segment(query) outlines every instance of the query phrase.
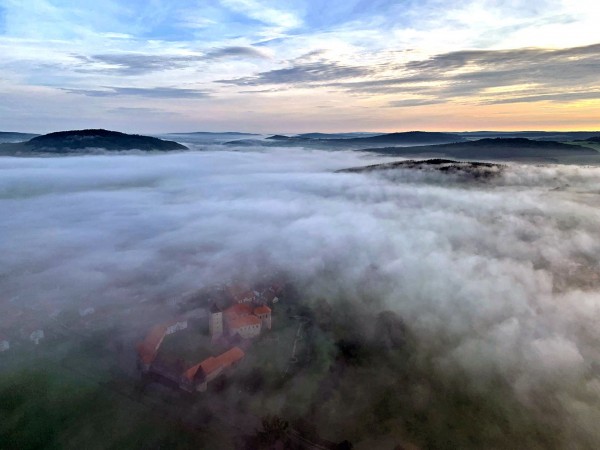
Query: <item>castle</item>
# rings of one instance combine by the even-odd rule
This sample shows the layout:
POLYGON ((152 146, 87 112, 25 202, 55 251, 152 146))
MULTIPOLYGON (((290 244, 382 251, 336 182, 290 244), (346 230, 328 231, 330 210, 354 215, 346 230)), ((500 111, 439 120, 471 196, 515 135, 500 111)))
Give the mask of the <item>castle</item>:
POLYGON ((210 337, 213 341, 223 337, 233 337, 237 335, 244 339, 250 339, 260 335, 263 330, 270 330, 272 325, 271 310, 266 304, 267 298, 272 299, 273 288, 270 288, 261 293, 254 291, 245 291, 235 287, 230 287, 229 292, 234 304, 224 309, 220 308, 215 302, 210 309, 209 326, 210 337))
POLYGON ((240 341, 257 337, 265 330, 270 330, 272 325, 271 309, 266 303, 278 303, 277 295, 281 293, 282 287, 274 284, 260 292, 252 290, 245 290, 235 286, 228 287, 226 302, 229 306, 223 308, 214 303, 209 311, 209 331, 212 342, 222 339, 221 343, 233 347, 217 356, 210 356, 202 361, 183 370, 165 365, 157 359, 158 352, 165 337, 188 327, 188 320, 182 319, 153 327, 146 336, 145 340, 138 345, 138 363, 140 371, 144 374, 158 376, 160 380, 168 382, 188 392, 199 391, 206 391, 208 383, 223 373, 227 373, 234 369, 245 356, 244 350, 236 346, 240 341))

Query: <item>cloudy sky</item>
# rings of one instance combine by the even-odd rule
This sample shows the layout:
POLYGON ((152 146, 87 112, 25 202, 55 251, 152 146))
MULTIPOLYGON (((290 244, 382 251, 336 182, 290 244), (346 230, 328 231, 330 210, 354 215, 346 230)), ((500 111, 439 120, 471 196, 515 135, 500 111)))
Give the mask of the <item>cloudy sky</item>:
POLYGON ((600 4, 594 0, 459 0, 452 2, 437 0, 127 0, 0 0, 0 130, 41 132, 79 127, 103 127, 135 132, 204 131, 244 131, 267 132, 514 129, 599 129, 600 121, 600 4))

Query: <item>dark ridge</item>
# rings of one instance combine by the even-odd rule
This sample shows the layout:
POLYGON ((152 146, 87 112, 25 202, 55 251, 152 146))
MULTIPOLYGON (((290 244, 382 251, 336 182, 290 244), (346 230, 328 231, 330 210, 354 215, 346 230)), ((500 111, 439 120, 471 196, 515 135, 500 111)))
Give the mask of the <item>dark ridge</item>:
POLYGON ((448 143, 463 142, 467 140, 465 138, 457 134, 438 132, 409 131, 411 132, 399 132, 367 137, 344 139, 344 141, 352 143, 356 142, 365 143, 397 143, 401 144, 410 143, 428 144, 441 143, 448 143))
POLYGON ((168 135, 205 135, 210 136, 215 135, 244 136, 257 136, 260 134, 247 132, 248 133, 242 132, 208 132, 201 131, 197 132, 186 132, 168 133, 168 135))
POLYGON ((579 142, 598 143, 600 143, 600 135, 596 135, 598 136, 593 136, 586 139, 576 141, 579 142))
POLYGON ((264 146, 264 141, 256 139, 243 139, 241 140, 237 140, 224 142, 223 145, 232 146, 240 146, 244 147, 259 146, 264 146))
POLYGON ((35 137, 40 135, 32 133, 8 132, 0 132, 0 143, 12 143, 23 142, 35 137))
POLYGON ((314 139, 321 139, 325 140, 332 139, 342 139, 361 138, 372 137, 382 135, 386 133, 376 133, 360 132, 338 133, 322 133, 314 132, 312 133, 307 133, 299 134, 294 136, 295 138, 314 139))
POLYGON ((268 137, 265 139, 272 140, 285 140, 294 139, 288 136, 280 135, 274 135, 269 137, 268 137))
POLYGON ((91 148, 96 148, 113 151, 137 150, 154 151, 188 150, 185 146, 173 141, 164 140, 152 137, 134 134, 129 134, 101 129, 86 129, 84 130, 76 130, 55 132, 33 138, 24 144, 27 150, 34 151, 49 151, 57 153, 66 153, 76 150, 81 150, 91 148))
POLYGON ((433 157, 445 157, 471 160, 475 159, 531 161, 550 162, 582 162, 596 164, 600 162, 600 153, 593 149, 579 145, 550 141, 541 141, 522 138, 487 138, 459 143, 423 146, 374 148, 364 149, 363 151, 395 156, 412 157, 426 156, 433 157))
MULTIPOLYGON (((287 145, 311 146, 317 148, 343 147, 354 148, 365 148, 368 146, 380 144, 409 146, 442 144, 449 143, 466 142, 467 139, 456 134, 436 132, 410 131, 412 132, 400 132, 369 136, 355 136, 346 135, 342 138, 333 135, 327 138, 319 138, 311 137, 311 134, 292 136, 277 135, 271 136, 262 141, 257 141, 257 145, 272 145, 272 141, 285 141, 287 145)), ((226 145, 237 145, 236 141, 226 142, 226 145)))
POLYGON ((538 140, 557 141, 561 142, 587 139, 587 138, 598 134, 598 131, 475 131, 471 132, 461 132, 455 133, 470 139, 499 137, 502 138, 525 138, 538 140))
POLYGON ((338 170, 337 173, 365 173, 398 169, 429 170, 445 173, 463 175, 476 179, 484 179, 493 177, 499 175, 506 166, 501 164, 494 163, 467 161, 458 161, 446 159, 430 159, 426 160, 407 160, 381 164, 338 170))
POLYGON ((39 134, 33 133, 12 132, 8 132, 0 131, 0 137, 9 136, 39 136, 39 134))
POLYGON ((449 147, 454 145, 458 146, 462 145, 472 147, 504 146, 516 146, 520 148, 550 148, 573 149, 574 145, 553 141, 542 141, 519 137, 515 138, 502 138, 498 137, 496 138, 485 138, 460 144, 446 144, 445 147, 449 147))

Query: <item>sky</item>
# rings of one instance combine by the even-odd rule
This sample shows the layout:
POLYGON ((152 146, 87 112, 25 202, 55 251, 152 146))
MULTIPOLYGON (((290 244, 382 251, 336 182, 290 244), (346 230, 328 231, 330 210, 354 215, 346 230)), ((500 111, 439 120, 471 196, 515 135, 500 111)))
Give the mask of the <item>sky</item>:
POLYGON ((451 2, 436 0, 178 0, 80 1, 58 0, 0 0, 0 131, 48 132, 63 129, 100 127, 132 132, 241 131, 265 133, 289 133, 315 131, 502 130, 600 130, 600 3, 594 0, 458 0, 451 2))

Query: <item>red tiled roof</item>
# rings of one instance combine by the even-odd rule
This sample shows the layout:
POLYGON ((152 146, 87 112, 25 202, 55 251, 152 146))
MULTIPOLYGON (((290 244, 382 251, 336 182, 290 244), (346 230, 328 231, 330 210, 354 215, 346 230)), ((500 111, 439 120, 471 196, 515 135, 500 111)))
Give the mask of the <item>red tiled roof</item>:
POLYGON ((221 368, 221 364, 218 358, 213 357, 211 356, 200 363, 200 367, 206 375, 207 375, 221 368))
POLYGON ((167 326, 155 326, 151 330, 146 337, 143 342, 138 345, 138 353, 142 361, 146 364, 150 364, 154 359, 156 355, 158 348, 162 342, 164 338, 166 331, 167 326))
POLYGON ((228 325, 230 329, 235 330, 247 326, 256 325, 261 324, 261 319, 253 315, 248 316, 240 317, 230 319, 228 325))
POLYGON ((189 380, 192 381, 197 372, 200 367, 200 363, 193 366, 184 372, 183 376, 189 380))
POLYGON ((211 356, 184 372, 184 376, 191 381, 195 376, 200 368, 204 374, 208 375, 220 369, 222 365, 221 361, 216 357, 211 356))
POLYGON ((195 376, 200 368, 206 376, 220 369, 224 369, 241 360, 245 355, 241 349, 237 347, 233 347, 233 348, 216 357, 212 356, 197 364, 184 372, 184 377, 191 381, 195 376))
POLYGON ((271 313, 271 309, 268 307, 263 305, 263 306, 256 307, 254 310, 254 314, 258 315, 261 314, 266 314, 271 313))
POLYGON ((239 303, 241 304, 235 304, 225 310, 224 312, 227 318, 231 320, 238 317, 242 317, 246 316, 251 315, 253 311, 251 306, 247 304, 239 303))
POLYGON ((224 368, 228 367, 244 358, 245 354, 239 347, 233 347, 233 348, 222 354, 217 357, 218 361, 224 368))

